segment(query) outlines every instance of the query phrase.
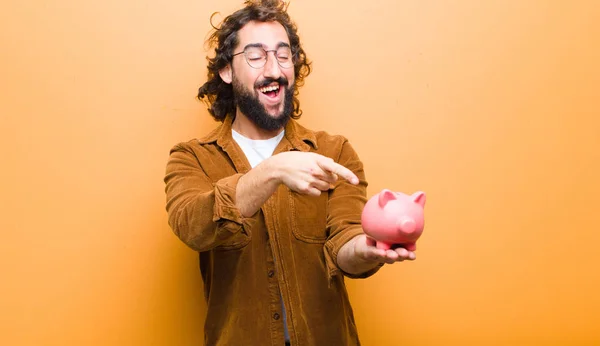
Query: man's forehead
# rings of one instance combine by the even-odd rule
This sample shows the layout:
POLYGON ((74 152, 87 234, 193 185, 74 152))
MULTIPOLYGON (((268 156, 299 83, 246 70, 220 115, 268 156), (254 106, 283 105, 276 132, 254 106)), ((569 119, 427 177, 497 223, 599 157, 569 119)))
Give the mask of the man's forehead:
POLYGON ((248 45, 257 45, 259 44, 265 48, 277 48, 283 44, 281 43, 289 45, 289 39, 285 28, 278 22, 261 22, 251 21, 245 25, 239 30, 238 35, 239 40, 237 45, 242 48, 248 45))

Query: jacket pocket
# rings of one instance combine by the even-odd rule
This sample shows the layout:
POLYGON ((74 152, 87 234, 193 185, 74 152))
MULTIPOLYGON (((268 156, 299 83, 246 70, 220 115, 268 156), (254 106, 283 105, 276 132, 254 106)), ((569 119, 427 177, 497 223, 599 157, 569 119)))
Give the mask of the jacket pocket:
POLYGON ((328 193, 324 192, 319 196, 309 196, 303 195, 290 191, 290 212, 292 231, 295 237, 299 240, 310 243, 323 243, 327 240, 328 234, 326 227, 327 221, 327 213, 328 193))

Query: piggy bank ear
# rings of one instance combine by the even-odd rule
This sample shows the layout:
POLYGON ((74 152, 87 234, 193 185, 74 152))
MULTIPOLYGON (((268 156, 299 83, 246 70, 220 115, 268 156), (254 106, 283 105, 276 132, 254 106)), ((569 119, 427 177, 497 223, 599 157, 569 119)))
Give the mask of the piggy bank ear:
POLYGON ((418 191, 411 195, 411 197, 415 203, 416 203, 424 207, 426 199, 426 196, 424 192, 418 191))
POLYGON ((383 208, 390 200, 394 200, 397 199, 395 194, 391 191, 387 189, 385 189, 381 191, 378 198, 379 204, 379 206, 383 208))

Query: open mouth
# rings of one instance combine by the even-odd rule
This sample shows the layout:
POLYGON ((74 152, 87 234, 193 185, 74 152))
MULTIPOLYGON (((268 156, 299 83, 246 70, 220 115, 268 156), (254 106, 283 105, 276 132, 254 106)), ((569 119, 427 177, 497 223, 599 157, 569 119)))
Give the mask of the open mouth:
POLYGON ((276 98, 278 96, 281 89, 279 83, 274 83, 264 87, 258 88, 258 92, 259 91, 268 97, 272 98, 276 98))

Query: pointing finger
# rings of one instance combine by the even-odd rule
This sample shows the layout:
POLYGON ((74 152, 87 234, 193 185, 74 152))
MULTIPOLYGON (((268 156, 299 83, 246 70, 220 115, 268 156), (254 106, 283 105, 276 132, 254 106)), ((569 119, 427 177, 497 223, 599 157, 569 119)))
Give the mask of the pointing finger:
POLYGON ((337 163, 333 162, 333 160, 323 160, 317 163, 322 169, 332 173, 345 179, 351 183, 355 185, 359 183, 359 179, 352 171, 341 165, 337 163))

